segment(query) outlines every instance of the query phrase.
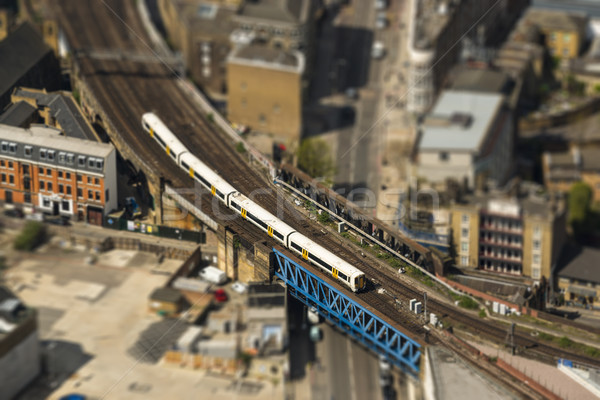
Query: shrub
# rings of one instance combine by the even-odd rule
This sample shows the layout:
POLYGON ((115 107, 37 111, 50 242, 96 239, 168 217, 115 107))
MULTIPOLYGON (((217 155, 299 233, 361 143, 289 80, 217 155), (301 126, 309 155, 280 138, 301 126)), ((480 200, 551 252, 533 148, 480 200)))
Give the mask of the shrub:
POLYGON ((246 151, 246 149, 243 143, 242 142, 238 142, 236 145, 236 151, 240 153, 245 153, 246 151))
POLYGON ((479 308, 479 304, 469 296, 462 296, 459 301, 458 305, 461 307, 468 309, 474 310, 479 308))
POLYGON ((479 317, 481 318, 485 318, 486 316, 486 314, 485 309, 482 308, 479 312, 479 317))
POLYGON ((45 228, 43 224, 35 221, 29 221, 25 226, 21 232, 17 237, 14 242, 14 247, 16 250, 27 251, 31 251, 44 242, 46 238, 46 233, 45 228))
POLYGON ((322 223, 326 223, 330 221, 330 216, 328 212, 322 211, 318 216, 318 221, 322 223))
POLYGON ((568 338, 569 337, 563 336, 558 341, 558 345, 562 348, 567 348, 573 345, 573 341, 568 338))

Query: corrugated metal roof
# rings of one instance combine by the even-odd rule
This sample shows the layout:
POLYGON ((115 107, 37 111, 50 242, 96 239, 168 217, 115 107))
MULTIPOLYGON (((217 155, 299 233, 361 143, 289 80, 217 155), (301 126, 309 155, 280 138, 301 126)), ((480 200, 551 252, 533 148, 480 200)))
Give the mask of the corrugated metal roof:
POLYGON ((454 150, 470 152, 478 151, 484 138, 489 131, 491 124, 498 112, 503 102, 503 96, 499 94, 493 94, 462 91, 443 91, 430 116, 436 118, 450 118, 457 113, 471 116, 471 122, 467 124, 449 124, 445 126, 431 126, 425 125, 419 147, 420 150, 454 150))

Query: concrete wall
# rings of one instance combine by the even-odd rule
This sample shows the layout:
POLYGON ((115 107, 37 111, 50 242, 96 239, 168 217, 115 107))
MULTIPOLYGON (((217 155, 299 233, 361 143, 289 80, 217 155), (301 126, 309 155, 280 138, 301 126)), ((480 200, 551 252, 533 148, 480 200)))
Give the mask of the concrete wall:
POLYGON ((479 238, 479 209, 476 207, 464 207, 456 206, 452 211, 452 227, 453 241, 456 257, 455 264, 465 267, 478 268, 479 238), (462 242, 468 243, 468 249, 465 251, 462 250, 462 242), (462 219, 464 214, 469 215, 469 221, 465 223, 462 219), (464 265, 462 257, 468 257, 468 263, 464 265), (463 228, 468 230, 468 236, 463 236, 463 228))
POLYGON ((429 182, 443 182, 448 178, 452 178, 462 182, 464 178, 468 178, 469 186, 472 187, 474 183, 473 166, 472 162, 473 158, 473 154, 462 152, 447 152, 448 156, 448 160, 440 160, 440 151, 431 152, 427 151, 420 151, 418 161, 417 175, 425 179, 429 182))
MULTIPOLYGON (((35 316, 33 322, 26 322, 10 334, 9 337, 15 335, 19 341, 0 357, 0 390, 0 400, 8 400, 13 398, 22 390, 40 373, 41 365, 39 340, 35 320, 35 316), (24 326, 28 329, 25 328, 26 336, 21 336, 20 328, 24 326), (33 329, 29 326, 33 323, 33 329)), ((8 338, 3 338, 2 345, 4 342, 8 338)))

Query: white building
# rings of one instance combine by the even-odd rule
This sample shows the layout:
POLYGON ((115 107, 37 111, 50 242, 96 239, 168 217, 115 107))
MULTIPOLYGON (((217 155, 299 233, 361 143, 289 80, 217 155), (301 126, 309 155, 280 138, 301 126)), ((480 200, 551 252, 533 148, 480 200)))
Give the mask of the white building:
POLYGON ((468 187, 473 190, 478 183, 485 183, 491 179, 500 185, 505 182, 511 170, 513 139, 513 118, 510 110, 505 107, 503 96, 499 94, 494 94, 460 91, 443 91, 432 112, 426 117, 417 140, 413 164, 413 175, 430 183, 436 184, 443 183, 449 178, 462 183, 466 180, 468 187))

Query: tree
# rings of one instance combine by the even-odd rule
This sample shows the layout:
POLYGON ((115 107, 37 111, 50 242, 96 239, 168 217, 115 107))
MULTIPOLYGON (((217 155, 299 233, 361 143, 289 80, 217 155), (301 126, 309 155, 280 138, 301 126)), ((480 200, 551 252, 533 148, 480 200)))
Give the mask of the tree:
POLYGON ((15 238, 14 245, 15 250, 31 251, 44 242, 46 238, 46 231, 44 225, 38 222, 34 221, 29 221, 25 226, 21 232, 20 235, 15 238))
POLYGON ((569 206, 569 223, 574 231, 575 236, 585 233, 588 227, 588 222, 591 214, 590 209, 593 194, 592 189, 590 186, 583 182, 576 182, 571 188, 569 192, 568 202, 569 206))
POLYGON ((305 139, 301 144, 298 150, 298 167, 312 177, 317 178, 323 178, 330 181, 335 173, 335 165, 331 153, 330 147, 323 139, 305 139))

